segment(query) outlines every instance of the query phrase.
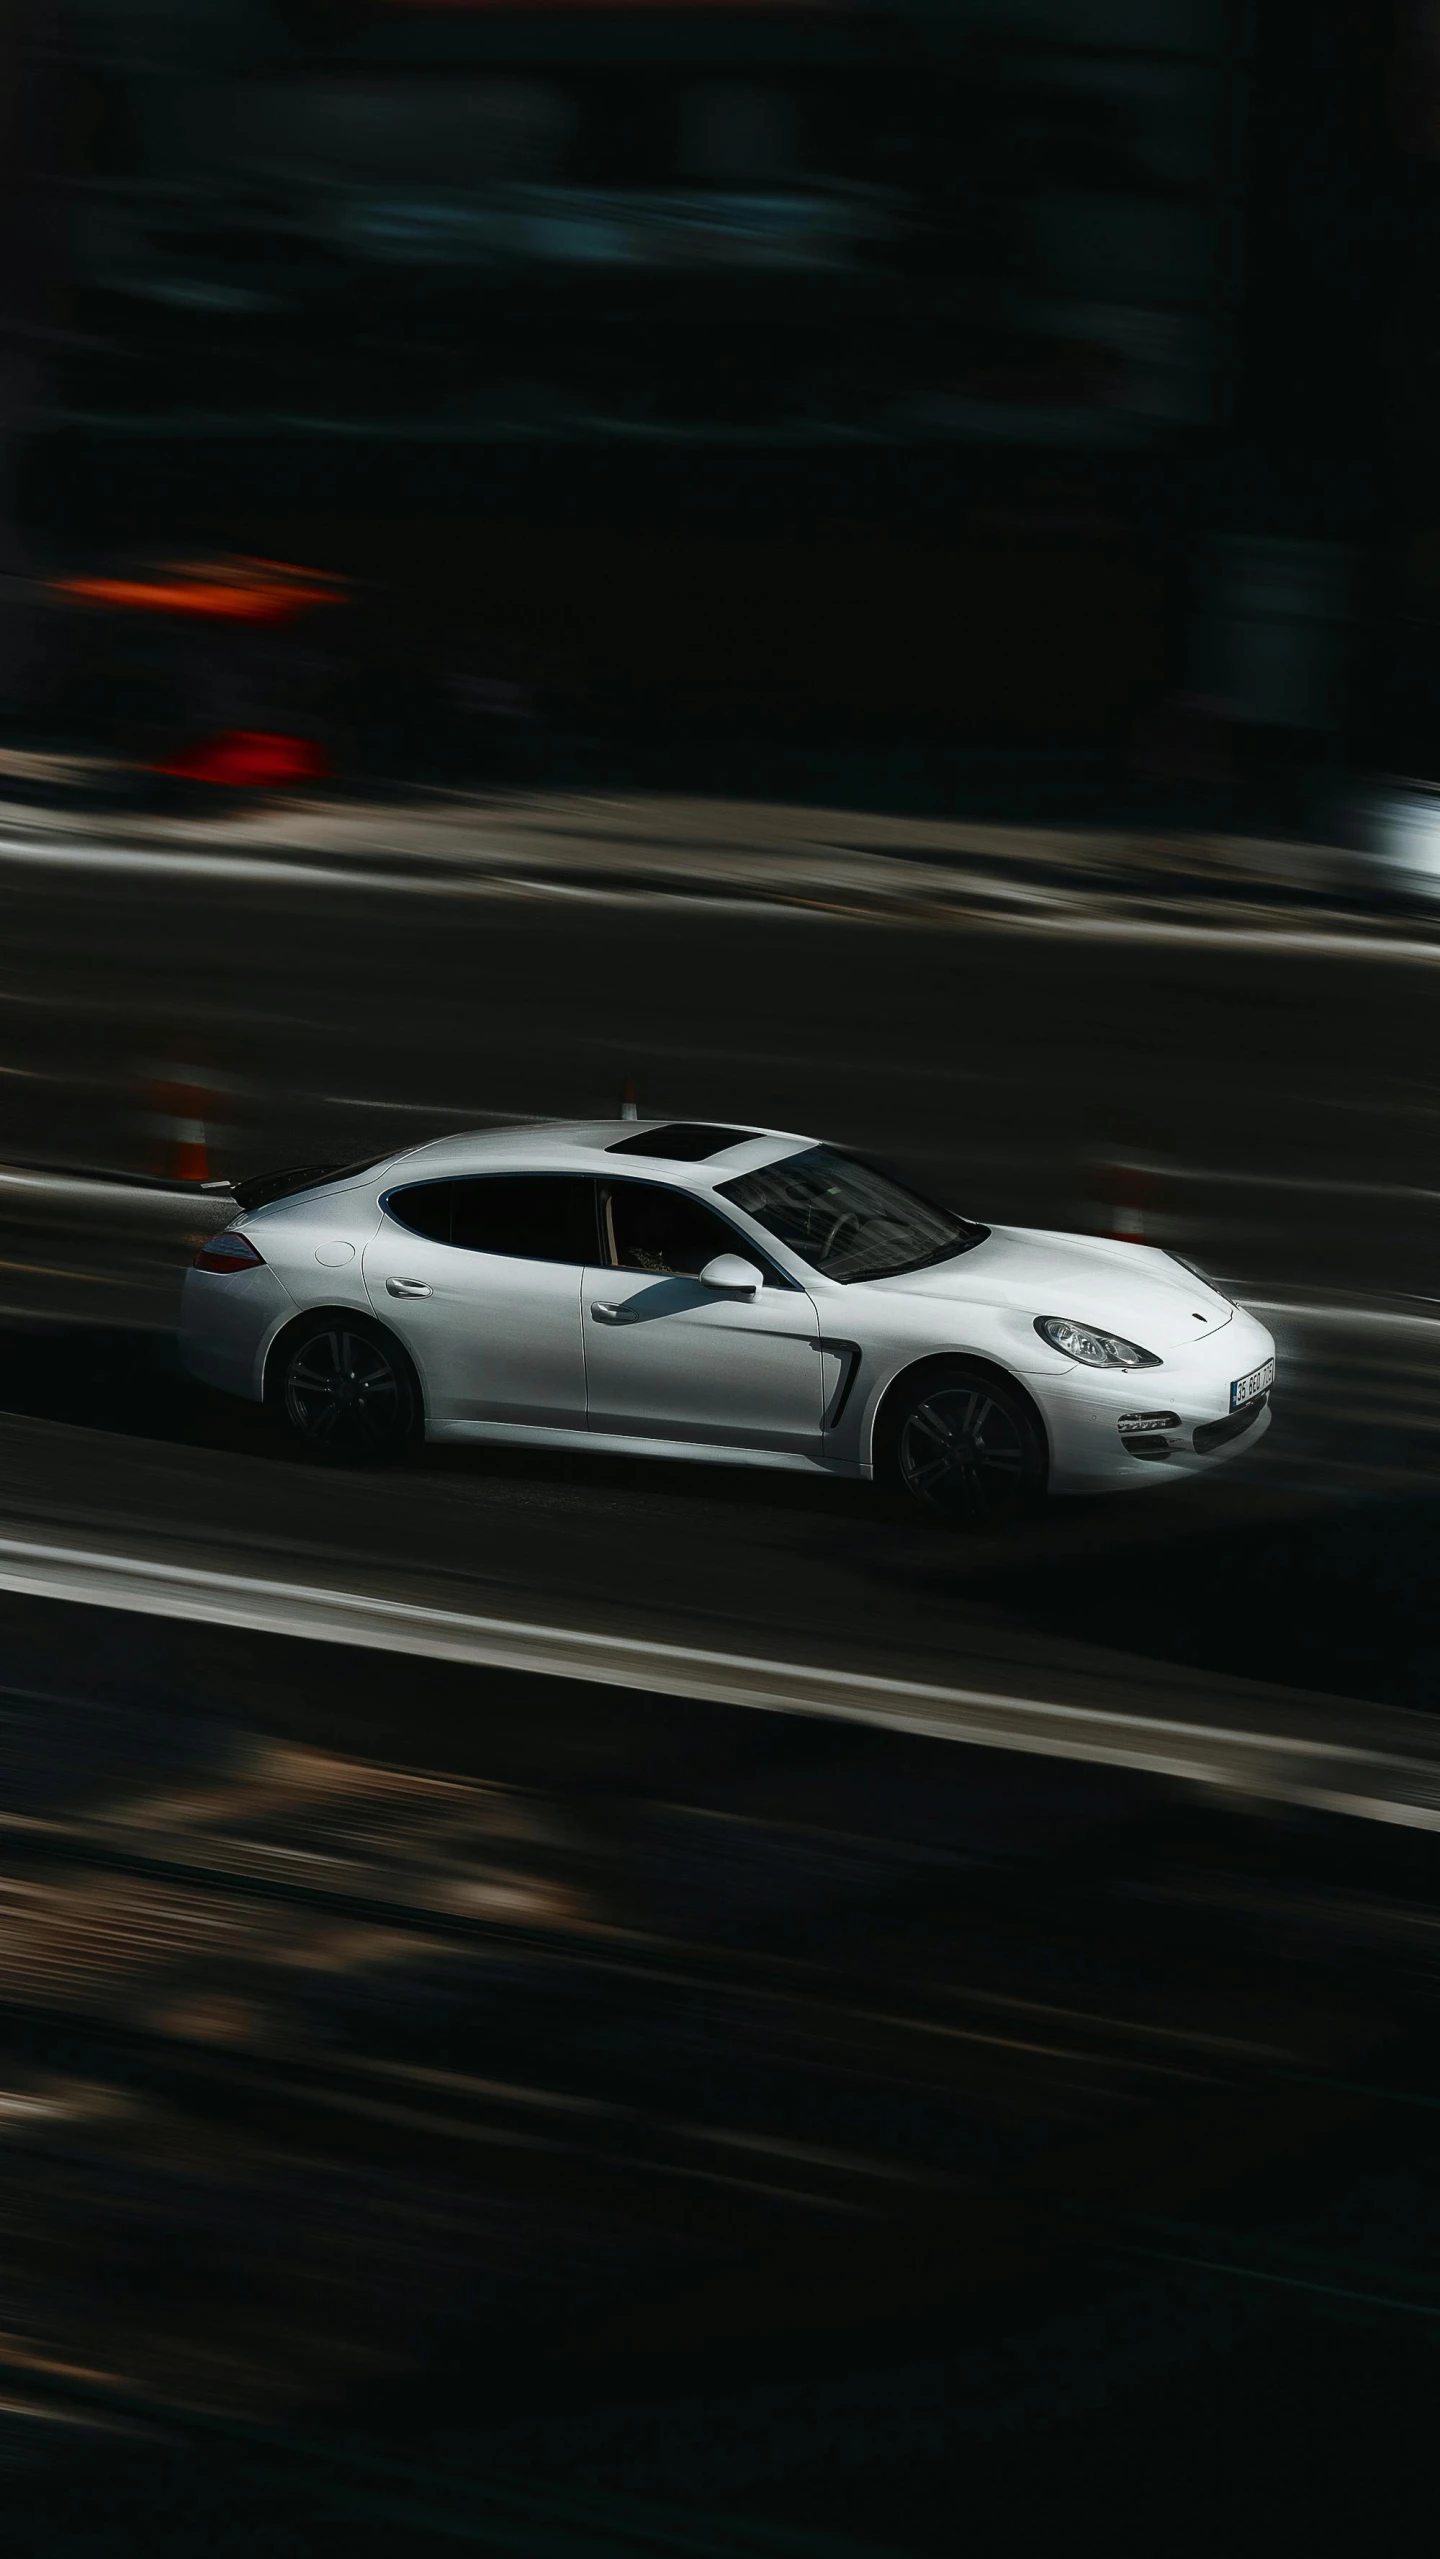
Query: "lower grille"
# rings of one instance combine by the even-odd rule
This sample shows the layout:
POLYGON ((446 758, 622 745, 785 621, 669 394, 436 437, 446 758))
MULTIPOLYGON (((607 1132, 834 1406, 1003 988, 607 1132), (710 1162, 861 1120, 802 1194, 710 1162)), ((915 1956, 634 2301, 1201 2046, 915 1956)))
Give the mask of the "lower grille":
POLYGON ((1197 1427, 1193 1435, 1193 1446, 1197 1453, 1208 1453, 1242 1435, 1251 1428, 1269 1402, 1269 1389, 1220 1420, 1197 1427))

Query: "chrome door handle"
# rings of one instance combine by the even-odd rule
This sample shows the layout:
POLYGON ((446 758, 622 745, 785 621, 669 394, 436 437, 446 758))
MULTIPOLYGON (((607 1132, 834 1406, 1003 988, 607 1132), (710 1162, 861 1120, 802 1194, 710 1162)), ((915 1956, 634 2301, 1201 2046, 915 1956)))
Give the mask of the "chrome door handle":
POLYGON ((428 1298, 433 1292, 429 1284, 409 1279, 391 1278, 386 1281, 387 1293, 396 1298, 428 1298))
POLYGON ((607 1302, 592 1302, 590 1312, 594 1319, 601 1322, 614 1323, 625 1320, 625 1310, 621 1305, 607 1302))

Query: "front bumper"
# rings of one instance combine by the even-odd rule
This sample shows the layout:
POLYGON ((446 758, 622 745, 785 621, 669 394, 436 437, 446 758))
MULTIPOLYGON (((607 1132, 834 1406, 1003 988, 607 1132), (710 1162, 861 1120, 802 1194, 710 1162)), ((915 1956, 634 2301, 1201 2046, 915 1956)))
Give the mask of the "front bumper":
POLYGON ((1273 1339, 1256 1320, 1238 1310, 1233 1320, 1195 1345, 1187 1344, 1155 1368, 1122 1372, 1074 1370, 1071 1375, 1035 1381, 1051 1442, 1050 1490, 1059 1493, 1128 1489, 1208 1472, 1255 1447, 1271 1425, 1269 1391, 1232 1413, 1230 1386, 1274 1357, 1273 1339), (1121 1432, 1121 1422, 1163 1412, 1165 1427, 1121 1432))

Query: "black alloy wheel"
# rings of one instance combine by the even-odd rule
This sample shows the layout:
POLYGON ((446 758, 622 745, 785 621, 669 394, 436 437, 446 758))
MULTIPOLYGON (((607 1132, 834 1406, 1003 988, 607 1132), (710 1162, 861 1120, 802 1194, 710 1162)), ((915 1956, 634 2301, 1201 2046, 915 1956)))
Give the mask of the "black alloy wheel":
POLYGON ((403 1353, 378 1330, 360 1322, 320 1318, 292 1341, 284 1353, 276 1402, 292 1432, 317 1455, 344 1462, 393 1461, 403 1455, 415 1436, 420 1408, 412 1373, 403 1353))
POLYGON ((888 1471, 909 1499, 938 1519, 954 1526, 980 1528, 1001 1525, 1027 1509, 1043 1491, 1047 1461, 1040 1432, 1022 1398, 989 1376, 958 1365, 925 1380, 901 1400, 890 1421, 888 1471))

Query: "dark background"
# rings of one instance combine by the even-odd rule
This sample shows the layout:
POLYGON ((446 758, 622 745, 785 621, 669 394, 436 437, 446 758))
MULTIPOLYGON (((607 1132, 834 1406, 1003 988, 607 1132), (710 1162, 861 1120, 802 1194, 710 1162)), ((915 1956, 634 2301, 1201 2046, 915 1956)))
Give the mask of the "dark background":
POLYGON ((962 2541, 1201 2551, 1425 2544, 1440 2277, 1433 1719, 1439 1697, 1432 866, 1396 889, 1332 842, 1358 789, 1436 776, 1440 12, 1425 0, 1002 0, 508 9, 371 0, 10 0, 0 31, 0 2461, 15 2547, 50 2556, 442 2549, 948 2559, 962 2541), (988 1220, 1115 1229, 1194 1256, 1275 1330, 1280 1380, 1264 1446, 1155 1501, 1055 1504, 1003 1541, 949 1539, 857 1484, 524 1449, 431 1449, 395 1473, 316 1469, 255 1411, 188 1388, 173 1343, 184 1267, 228 1205, 194 1180, 393 1151, 467 1123, 618 1110, 816 1128, 988 1220), (55 1596, 152 1570, 392 1602, 874 1677, 889 1702, 875 1726, 519 1673, 55 1596), (1101 1721, 1073 1762, 901 1730, 897 1680, 1101 1721), (328 573, 337 599, 256 621, 177 608, 257 559, 328 573), (300 748, 319 793, 220 784, 227 739, 300 748), (1181 1782, 1163 1735, 1199 1722, 1227 1784, 1181 1782))
MULTIPOLYGON (((767 753, 906 745, 929 758, 913 787, 936 806, 1039 790, 1270 806, 1304 829, 1352 767, 1430 769, 1437 536, 1431 483, 1435 51, 1418 0, 1031 0, 1031 5, 515 9, 211 0, 197 7, 28 4, 11 16, 10 542, 42 574, 219 550, 297 559, 356 579, 356 610, 310 642, 326 665, 266 675, 277 706, 327 723, 342 764, 555 778, 612 766, 784 782, 767 753)), ((51 619, 25 650, 18 709, 52 733, 98 718, 97 649, 51 619)), ((153 679, 179 726, 207 717, 168 662, 153 679)))

